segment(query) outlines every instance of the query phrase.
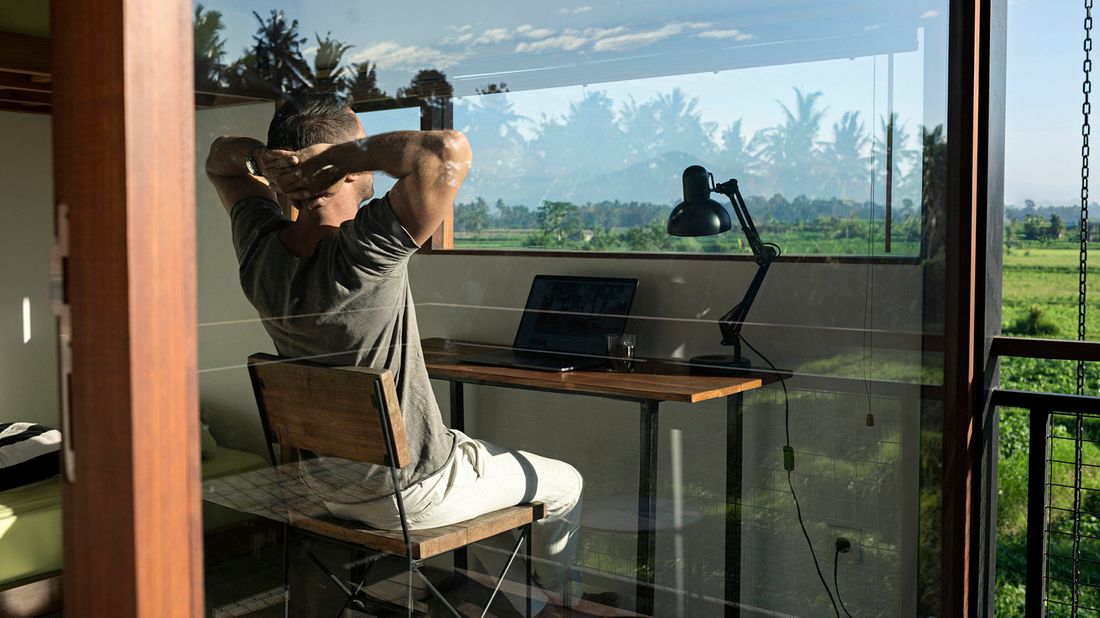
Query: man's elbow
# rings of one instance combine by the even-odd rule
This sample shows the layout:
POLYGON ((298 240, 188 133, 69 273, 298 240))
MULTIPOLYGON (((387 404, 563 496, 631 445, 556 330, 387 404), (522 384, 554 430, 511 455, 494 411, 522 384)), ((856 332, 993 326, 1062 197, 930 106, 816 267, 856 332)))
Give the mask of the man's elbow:
POLYGON ((439 132, 439 140, 436 146, 438 156, 446 162, 453 163, 464 164, 468 166, 472 158, 472 151, 469 143, 464 133, 456 130, 443 130, 439 132))
POLYGON ((216 176, 217 164, 219 160, 219 153, 224 144, 231 138, 228 136, 219 136, 211 144, 205 164, 205 169, 208 176, 216 176))

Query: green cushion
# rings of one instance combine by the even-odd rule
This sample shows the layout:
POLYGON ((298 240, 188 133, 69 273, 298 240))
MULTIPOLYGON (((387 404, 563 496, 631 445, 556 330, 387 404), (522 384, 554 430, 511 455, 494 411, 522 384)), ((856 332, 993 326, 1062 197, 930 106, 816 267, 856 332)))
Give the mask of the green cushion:
MULTIPOLYGON (((12 582, 59 570, 62 565, 62 527, 60 497, 60 478, 55 478, 0 493, 0 587, 12 582)), ((266 459, 254 454, 221 447, 213 447, 213 457, 202 462, 203 478, 213 478, 255 469, 269 465, 266 459)), ((204 528, 213 529, 227 526, 252 517, 224 508, 217 508, 204 502, 204 528)))
POLYGON ((62 562, 60 491, 59 478, 54 478, 0 493, 0 557, 0 587, 11 582, 59 570, 62 562))

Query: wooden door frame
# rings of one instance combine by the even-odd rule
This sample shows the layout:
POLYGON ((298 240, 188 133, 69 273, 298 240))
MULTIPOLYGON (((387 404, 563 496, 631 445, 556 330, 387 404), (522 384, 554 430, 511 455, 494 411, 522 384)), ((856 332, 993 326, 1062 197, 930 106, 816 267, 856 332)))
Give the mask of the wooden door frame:
POLYGON ((67 208, 70 248, 65 286, 71 315, 71 430, 65 438, 73 449, 73 478, 64 481, 65 613, 77 616, 202 616, 203 586, 197 389, 194 130, 191 4, 189 0, 68 0, 51 5, 55 196, 67 208))
POLYGON ((992 612, 996 514, 996 420, 987 407, 989 389, 997 384, 996 364, 990 361, 990 342, 1000 330, 1001 224, 1003 213, 1006 0, 951 0, 949 18, 947 210, 945 214, 944 399, 941 559, 941 616, 980 616, 992 612))

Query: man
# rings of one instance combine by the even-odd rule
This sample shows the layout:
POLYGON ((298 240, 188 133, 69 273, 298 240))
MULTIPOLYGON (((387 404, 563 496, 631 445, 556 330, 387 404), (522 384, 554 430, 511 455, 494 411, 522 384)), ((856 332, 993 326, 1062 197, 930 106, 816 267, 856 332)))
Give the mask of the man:
MULTIPOLYGON (((335 365, 360 365, 392 370, 413 460, 398 479, 411 528, 446 526, 507 506, 533 501, 546 503, 548 519, 535 530, 535 554, 550 561, 534 566, 541 586, 554 593, 570 580, 566 566, 574 560, 582 478, 570 464, 473 440, 444 426, 426 371, 407 271, 409 257, 439 228, 471 165, 471 149, 462 133, 451 131, 406 131, 367 136, 355 114, 334 95, 302 93, 280 106, 271 122, 266 146, 250 138, 221 136, 212 145, 205 169, 230 217, 243 292, 257 310, 280 356, 335 365), (373 172, 382 172, 398 179, 391 191, 373 200, 373 172), (285 218, 279 200, 297 210, 297 219, 285 218)), ((309 461, 306 479, 333 514, 384 529, 400 529, 400 521, 387 468, 316 459, 309 461)), ((494 551, 481 561, 496 574, 504 564, 494 551)))

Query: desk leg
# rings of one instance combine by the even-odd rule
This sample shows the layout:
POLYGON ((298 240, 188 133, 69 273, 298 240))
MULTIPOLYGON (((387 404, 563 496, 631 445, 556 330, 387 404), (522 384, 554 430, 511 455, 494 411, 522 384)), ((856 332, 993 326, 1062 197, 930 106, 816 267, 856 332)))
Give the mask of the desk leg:
POLYGON ((727 397, 726 462, 727 460, 726 488, 725 599, 727 603, 725 617, 740 617, 740 609, 742 519, 743 429, 744 396, 742 392, 727 397))
POLYGON ((654 521, 656 516, 658 458, 658 448, 659 436, 658 431, 659 401, 647 400, 641 403, 639 465, 639 504, 638 527, 638 574, 636 590, 636 613, 648 616, 653 616, 655 569, 655 548, 656 534, 654 521))
POLYGON ((450 428, 460 431, 465 431, 464 399, 464 383, 456 381, 449 382, 450 390, 450 428))
MULTIPOLYGON (((464 397, 464 383, 456 381, 449 382, 450 394, 450 428, 460 431, 465 431, 464 397)), ((453 552, 454 568, 457 570, 466 570, 468 567, 468 555, 466 547, 462 547, 453 552)))

